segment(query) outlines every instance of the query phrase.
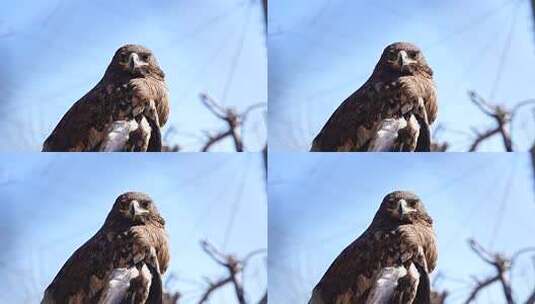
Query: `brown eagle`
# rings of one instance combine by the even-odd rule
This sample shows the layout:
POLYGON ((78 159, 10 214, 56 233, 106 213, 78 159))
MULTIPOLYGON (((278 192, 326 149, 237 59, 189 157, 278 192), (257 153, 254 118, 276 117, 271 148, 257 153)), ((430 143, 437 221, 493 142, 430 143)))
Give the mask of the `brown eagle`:
POLYGON ((386 47, 370 78, 366 81, 364 85, 345 100, 333 114, 312 143, 311 151, 327 152, 370 151, 430 151, 430 125, 435 121, 437 114, 437 99, 436 90, 433 80, 433 72, 427 63, 421 51, 415 46, 409 43, 397 42, 386 47))
POLYGON ((150 50, 142 46, 129 44, 121 47, 116 52, 103 77, 98 84, 70 108, 43 144, 43 151, 72 151, 76 152, 85 151, 161 151, 161 139, 160 128, 166 123, 169 113, 168 91, 165 82, 165 74, 160 68, 157 60, 150 50))
POLYGON ((108 304, 131 303, 162 303, 163 290, 161 276, 167 269, 170 257, 167 235, 165 231, 165 221, 160 215, 152 199, 147 194, 136 192, 127 192, 117 198, 103 225, 97 233, 83 245, 75 251, 63 266, 45 292, 42 304, 84 304, 88 303, 108 304))
POLYGON ((435 268, 437 260, 437 251, 435 235, 432 226, 432 220, 424 208, 423 204, 415 194, 403 191, 397 191, 389 194, 384 198, 371 224, 363 234, 346 248, 342 252, 334 261, 314 289, 309 304, 383 304, 387 303, 406 304, 423 304, 430 303, 430 290, 429 273, 435 268))

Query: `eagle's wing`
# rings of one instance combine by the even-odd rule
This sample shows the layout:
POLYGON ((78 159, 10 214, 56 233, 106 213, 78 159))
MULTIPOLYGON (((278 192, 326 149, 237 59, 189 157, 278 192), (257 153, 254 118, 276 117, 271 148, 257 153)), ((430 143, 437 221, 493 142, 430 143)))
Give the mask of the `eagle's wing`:
POLYGON ((50 304, 61 303, 78 300, 81 301, 89 301, 94 294, 94 290, 89 282, 90 280, 94 286, 99 286, 101 278, 94 273, 99 272, 105 272, 103 261, 108 261, 110 252, 109 248, 109 242, 103 234, 99 232, 73 253, 58 273, 50 285, 46 288, 42 304, 50 304))
POLYGON ((326 152, 345 151, 360 151, 364 149, 372 135, 372 130, 375 124, 376 114, 380 113, 380 103, 373 102, 374 94, 373 83, 369 81, 347 98, 335 111, 313 141, 311 151, 322 151, 326 152))
POLYGON ((93 150, 100 141, 100 133, 105 127, 106 122, 102 112, 105 94, 101 85, 99 84, 79 100, 69 109, 49 136, 44 142, 42 152, 48 152, 77 151, 88 151, 93 150))
POLYGON ((381 265, 393 264, 393 260, 386 255, 389 251, 390 244, 393 239, 389 233, 375 232, 367 231, 341 252, 341 254, 336 258, 314 289, 312 296, 309 303, 313 304, 350 303, 365 303, 372 288, 376 272, 384 266, 381 265))

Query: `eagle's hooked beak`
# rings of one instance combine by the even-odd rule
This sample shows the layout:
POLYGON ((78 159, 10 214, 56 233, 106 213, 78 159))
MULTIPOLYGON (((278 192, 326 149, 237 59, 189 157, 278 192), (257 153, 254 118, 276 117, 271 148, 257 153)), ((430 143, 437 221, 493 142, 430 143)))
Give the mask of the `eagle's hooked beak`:
POLYGON ((407 66, 416 62, 416 60, 411 59, 408 55, 406 51, 402 50, 398 52, 398 59, 397 61, 400 68, 403 71, 407 66))
POLYGON ((129 55, 128 66, 130 72, 133 72, 141 66, 143 65, 143 64, 139 58, 139 56, 137 53, 133 52, 129 55))
POLYGON ((130 203, 130 212, 131 218, 135 220, 135 219, 148 213, 148 210, 142 208, 137 200, 132 200, 130 203))
POLYGON ((403 199, 402 199, 398 201, 398 209, 399 215, 401 220, 402 219, 409 213, 416 211, 416 209, 412 208, 408 205, 407 201, 403 199))

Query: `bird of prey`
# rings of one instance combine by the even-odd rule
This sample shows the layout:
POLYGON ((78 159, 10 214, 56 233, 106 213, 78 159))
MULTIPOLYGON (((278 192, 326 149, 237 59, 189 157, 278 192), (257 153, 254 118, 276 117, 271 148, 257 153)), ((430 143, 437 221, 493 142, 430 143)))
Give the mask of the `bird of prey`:
POLYGON ((433 72, 427 63, 420 49, 410 43, 398 42, 386 47, 370 78, 355 92, 344 101, 331 116, 320 132, 315 138, 312 144, 311 151, 325 152, 346 152, 350 151, 371 152, 401 151, 405 152, 420 151, 430 151, 431 142, 430 137, 430 125, 435 121, 437 114, 437 97, 436 90, 433 80, 433 72))
POLYGON ((309 304, 411 304, 430 304, 430 289, 429 274, 435 268, 437 260, 437 252, 436 241, 432 225, 432 220, 425 210, 422 202, 415 194, 403 191, 397 191, 389 194, 384 198, 370 225, 362 235, 342 251, 328 269, 314 289, 309 304))
POLYGON ((161 275, 167 270, 170 257, 167 235, 165 231, 165 221, 160 215, 152 199, 147 194, 136 192, 128 192, 119 196, 116 200, 103 225, 95 235, 73 253, 48 287, 45 292, 42 304, 110 304, 129 303, 144 304, 162 303, 163 291, 161 275))
POLYGON ((117 50, 103 77, 98 84, 72 106, 45 141, 43 145, 43 151, 73 152, 90 151, 161 151, 161 140, 160 127, 164 126, 168 118, 169 112, 168 91, 165 82, 165 75, 159 66, 158 61, 150 50, 142 46, 129 44, 123 46, 117 50))

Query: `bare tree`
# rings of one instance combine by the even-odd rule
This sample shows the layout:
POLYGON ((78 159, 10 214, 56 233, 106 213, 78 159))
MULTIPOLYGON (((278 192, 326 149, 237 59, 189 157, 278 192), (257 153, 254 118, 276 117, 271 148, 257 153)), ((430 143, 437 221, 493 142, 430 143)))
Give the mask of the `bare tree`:
POLYGON ((236 152, 244 152, 244 146, 241 131, 241 129, 246 120, 249 113, 256 109, 265 107, 265 103, 259 103, 251 105, 243 111, 239 112, 235 109, 228 107, 224 107, 214 99, 206 94, 201 94, 200 97, 202 102, 211 113, 221 120, 224 121, 227 127, 226 129, 215 134, 206 133, 208 138, 202 149, 202 152, 207 152, 212 146, 228 137, 232 138, 236 152))
MULTIPOLYGON (((521 249, 517 251, 509 257, 499 253, 491 253, 474 240, 470 238, 469 243, 472 250, 478 257, 491 266, 494 270, 494 274, 483 279, 475 279, 475 285, 469 295, 469 297, 463 302, 466 304, 474 302, 479 293, 486 288, 496 283, 500 284, 506 304, 515 304, 513 289, 510 282, 510 277, 511 270, 520 256, 529 252, 535 252, 535 247, 529 247, 521 249)), ((527 304, 533 304, 535 300, 535 287, 524 303, 527 304)))
POLYGON ((535 104, 535 99, 531 99, 523 101, 517 103, 510 109, 502 105, 496 105, 492 104, 473 91, 469 91, 469 95, 471 102, 477 106, 481 111, 495 122, 495 126, 485 131, 480 131, 474 130, 476 137, 469 149, 470 152, 476 151, 481 143, 496 135, 500 135, 506 152, 512 152, 514 148, 513 141, 511 137, 511 123, 521 108, 525 106, 535 104))
MULTIPOLYGON (((255 250, 248 254, 244 258, 238 259, 237 256, 225 254, 220 251, 214 246, 207 241, 201 241, 201 246, 204 252, 209 256, 217 263, 226 269, 228 274, 224 277, 215 281, 208 281, 208 287, 203 294, 201 298, 198 302, 199 304, 206 303, 211 295, 213 293, 218 289, 229 284, 233 286, 235 292, 237 303, 243 304, 247 304, 245 297, 245 293, 241 274, 246 266, 248 261, 254 256, 265 252, 264 249, 255 250)), ((267 291, 263 298, 267 296, 267 291)), ((259 303, 263 303, 261 299, 259 303)))

